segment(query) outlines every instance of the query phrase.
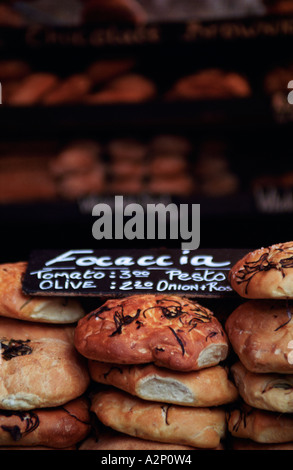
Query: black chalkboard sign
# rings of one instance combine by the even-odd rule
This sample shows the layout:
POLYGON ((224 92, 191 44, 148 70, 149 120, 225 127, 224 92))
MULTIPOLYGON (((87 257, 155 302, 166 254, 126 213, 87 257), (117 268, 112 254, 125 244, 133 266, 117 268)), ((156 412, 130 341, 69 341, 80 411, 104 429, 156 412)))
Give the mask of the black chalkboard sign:
POLYGON ((194 251, 173 249, 169 250, 161 249, 148 250, 134 249, 130 251, 120 250, 73 249, 69 250, 36 250, 32 252, 29 260, 28 267, 23 280, 23 292, 30 295, 79 296, 122 296, 146 293, 163 292, 167 294, 186 295, 190 297, 232 297, 236 295, 229 285, 228 276, 230 268, 248 251, 235 249, 199 249, 194 251))

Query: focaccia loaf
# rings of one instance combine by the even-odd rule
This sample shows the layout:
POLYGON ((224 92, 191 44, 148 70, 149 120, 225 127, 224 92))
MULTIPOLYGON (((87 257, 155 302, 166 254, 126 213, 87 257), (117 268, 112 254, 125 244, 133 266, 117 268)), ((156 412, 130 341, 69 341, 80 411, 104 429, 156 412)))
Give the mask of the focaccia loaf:
POLYGON ((233 266, 229 273, 229 279, 231 286, 237 293, 243 297, 253 299, 286 299, 293 298, 293 241, 273 245, 250 252, 246 255, 233 266))
POLYGON ((29 322, 15 320, 3 318, 0 322, 0 409, 13 410, 31 410, 35 408, 56 407, 80 396, 86 391, 90 381, 87 365, 84 359, 76 350, 72 340, 73 328, 65 327, 51 327, 43 324, 39 327, 29 322))
POLYGON ((29 411, 16 411, 0 410, 0 446, 11 446, 15 447, 24 446, 43 446, 51 448, 62 449, 67 448, 78 443, 86 437, 91 429, 90 424, 89 405, 86 398, 82 397, 64 404, 62 407, 42 409, 37 409, 29 411))
POLYGON ((238 306, 226 320, 225 329, 233 348, 243 365, 251 372, 293 374, 292 350, 291 343, 293 339, 293 322, 291 310, 293 311, 292 307, 288 301, 266 300, 250 300, 238 306))
POLYGON ((36 322, 57 323, 73 323, 79 320, 84 315, 84 311, 78 300, 60 297, 36 296, 31 296, 25 295, 22 291, 22 277, 24 276, 27 266, 27 262, 20 262, 16 263, 9 263, 0 265, 0 315, 2 316, 36 322))
POLYGON ((240 361, 239 361, 231 366, 231 371, 236 385, 243 400, 248 404, 259 409, 261 409, 283 413, 293 413, 293 375, 268 373, 255 373, 248 371, 240 361))
POLYGON ((256 442, 272 444, 289 442, 293 440, 293 416, 289 413, 282 414, 258 409, 247 405, 244 405, 236 408, 227 416, 228 429, 232 436, 245 439, 250 439, 256 442))
POLYGON ((226 358, 228 353, 228 341, 225 333, 220 323, 211 311, 195 302, 179 296, 168 296, 160 294, 134 295, 126 298, 109 300, 102 306, 79 321, 75 331, 75 345, 79 352, 87 358, 103 362, 127 364, 138 364, 154 362, 158 366, 176 370, 187 371, 196 370, 215 365, 226 358))
POLYGON ((218 446, 225 435, 226 430, 225 411, 219 407, 207 408, 194 408, 153 402, 149 402, 114 389, 98 392, 93 398, 91 408, 101 422, 115 430, 129 435, 138 437, 143 439, 202 448, 214 448, 218 446))
POLYGON ((132 365, 108 364, 95 361, 89 360, 89 371, 92 379, 97 382, 114 386, 131 394, 146 400, 177 404, 186 406, 199 407, 217 406, 234 401, 238 395, 237 389, 229 379, 227 370, 221 366, 215 366, 191 372, 179 372, 157 367, 153 364, 141 365, 132 365))

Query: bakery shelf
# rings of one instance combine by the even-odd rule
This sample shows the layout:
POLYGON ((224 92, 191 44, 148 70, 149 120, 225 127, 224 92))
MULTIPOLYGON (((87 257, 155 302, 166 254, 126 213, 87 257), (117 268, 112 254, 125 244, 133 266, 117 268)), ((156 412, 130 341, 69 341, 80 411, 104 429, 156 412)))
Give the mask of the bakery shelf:
POLYGON ((179 131, 191 128, 196 132, 208 127, 227 130, 240 129, 245 125, 245 131, 257 127, 274 125, 275 123, 268 99, 251 97, 228 100, 212 100, 177 102, 149 102, 134 104, 119 104, 92 106, 79 105, 48 107, 35 106, 29 107, 14 107, 2 106, 0 115, 1 139, 6 139, 10 134, 14 136, 17 129, 17 136, 39 135, 59 135, 63 132, 75 132, 88 134, 100 131, 113 131, 113 127, 122 131, 129 128, 137 130, 153 129, 174 128, 179 131))

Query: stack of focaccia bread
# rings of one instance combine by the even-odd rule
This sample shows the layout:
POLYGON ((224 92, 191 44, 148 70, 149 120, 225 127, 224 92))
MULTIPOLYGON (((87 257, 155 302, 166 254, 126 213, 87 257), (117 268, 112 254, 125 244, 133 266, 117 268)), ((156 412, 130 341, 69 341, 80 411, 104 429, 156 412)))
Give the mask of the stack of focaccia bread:
POLYGON ((37 296, 29 297, 22 293, 22 277, 26 269, 26 262, 0 265, 0 449, 159 450, 234 449, 293 449, 293 341, 292 304, 293 242, 287 242, 250 252, 231 269, 229 276, 231 286, 239 295, 239 305, 222 322, 206 307, 193 300, 177 295, 154 294, 113 297, 88 314, 76 299, 37 296))
POLYGON ((78 442, 84 439, 90 431, 90 416, 88 400, 85 395, 90 379, 85 361, 75 348, 73 340, 75 323, 85 314, 78 301, 61 298, 37 297, 31 298, 22 294, 21 280, 26 268, 26 263, 2 264, 0 270, 0 449, 75 449, 78 442))
POLYGON ((227 319, 225 328, 238 360, 230 367, 242 401, 232 408, 228 417, 228 431, 233 437, 231 441, 232 449, 293 449, 293 327, 292 314, 293 282, 293 242, 286 242, 259 249, 249 253, 234 266, 230 272, 230 284, 243 298, 243 303, 237 307, 227 319))
POLYGON ((147 294, 109 300, 96 310, 83 317, 76 327, 74 340, 76 348, 80 354, 87 358, 91 379, 100 385, 91 398, 91 410, 108 431, 95 440, 92 436, 83 442, 81 449, 111 449, 115 448, 142 449, 220 449, 226 434, 226 418, 224 405, 232 402, 237 398, 238 392, 228 377, 227 370, 219 364, 227 358, 229 349, 228 339, 220 323, 211 311, 195 302, 182 297, 147 294))

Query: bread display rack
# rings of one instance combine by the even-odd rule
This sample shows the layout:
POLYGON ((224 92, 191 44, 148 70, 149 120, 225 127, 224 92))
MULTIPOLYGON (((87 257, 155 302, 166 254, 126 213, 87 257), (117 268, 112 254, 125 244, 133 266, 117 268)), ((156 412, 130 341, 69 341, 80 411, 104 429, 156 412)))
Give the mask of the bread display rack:
MULTIPOLYGON (((155 135, 175 133, 189 139, 194 147, 190 157, 192 163, 198 159, 202 144, 215 140, 225 147, 220 151, 228 160, 231 171, 237 175, 236 192, 215 195, 195 191, 191 195, 178 198, 201 203, 204 234, 201 239, 208 246, 213 246, 214 238, 209 235, 213 220, 221 217, 228 225, 233 218, 233 225, 238 234, 238 243, 230 230, 218 231, 217 246, 233 246, 241 244, 242 225, 267 226, 264 236, 281 226, 286 230, 286 221, 292 210, 292 192, 290 182, 290 170, 287 163, 290 150, 291 108, 285 101, 288 89, 282 91, 283 97, 275 108, 273 99, 264 89, 265 76, 272 68, 290 66, 290 45, 292 41, 292 16, 269 16, 255 18, 213 22, 150 25, 124 28, 116 26, 114 35, 112 26, 60 29, 56 30, 52 28, 2 29, 0 43, 3 60, 22 60, 34 68, 52 72, 77 71, 82 71, 97 59, 131 58, 135 64, 134 70, 147 76, 157 84, 157 96, 144 102, 88 105, 81 103, 61 104, 54 106, 35 105, 31 106, 9 106, 5 104, 6 88, 2 82, 3 102, 1 106, 1 161, 6 165, 4 157, 19 153, 19 146, 24 149, 26 145, 31 156, 34 145, 36 154, 40 158, 45 148, 55 156, 65 147, 77 139, 89 139, 106 145, 112 139, 123 137, 141 139, 148 144, 155 135), (219 99, 197 100, 166 100, 165 95, 176 79, 205 68, 236 70, 247 78, 251 91, 250 96, 219 99), (82 35, 84 41, 74 40, 82 35), (93 41, 92 37, 105 39, 93 41)), ((88 223, 92 201, 85 196, 77 200, 23 200, 4 198, 0 209, 4 236, 14 236, 13 226, 16 220, 31 227, 31 240, 34 246, 41 236, 46 245, 46 220, 60 229, 56 241, 57 247, 60 234, 84 233, 83 223, 88 223)), ((254 246, 254 241, 247 233, 243 241, 246 246, 254 246)), ((267 243, 273 242, 279 236, 268 235, 267 243)), ((98 194, 98 199, 109 196, 107 185, 105 194, 98 194)), ((134 195, 144 201, 144 191, 134 195)), ((169 200, 175 197, 167 192, 164 196, 169 200)), ((161 194, 154 196, 157 201, 163 199, 161 194)), ((16 178, 15 188, 21 189, 16 178)))

